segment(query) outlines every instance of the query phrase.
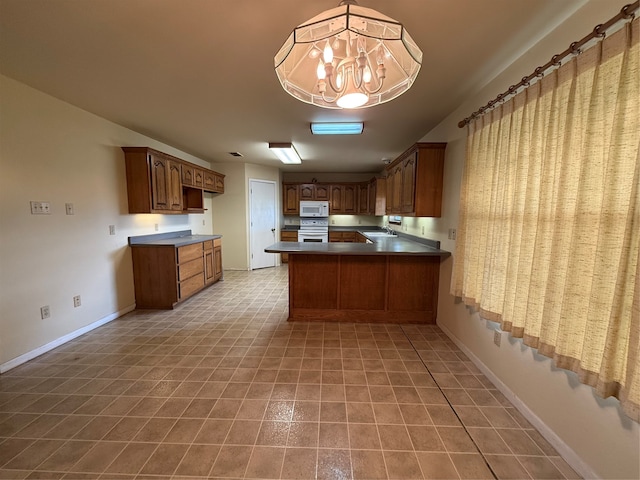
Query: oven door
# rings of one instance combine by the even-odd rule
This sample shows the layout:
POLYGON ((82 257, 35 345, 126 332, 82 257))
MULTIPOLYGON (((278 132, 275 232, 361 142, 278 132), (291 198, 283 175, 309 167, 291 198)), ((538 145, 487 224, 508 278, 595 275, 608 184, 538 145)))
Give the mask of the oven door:
POLYGON ((307 242, 328 243, 328 231, 320 232, 322 231, 308 231, 298 230, 298 242, 307 242))

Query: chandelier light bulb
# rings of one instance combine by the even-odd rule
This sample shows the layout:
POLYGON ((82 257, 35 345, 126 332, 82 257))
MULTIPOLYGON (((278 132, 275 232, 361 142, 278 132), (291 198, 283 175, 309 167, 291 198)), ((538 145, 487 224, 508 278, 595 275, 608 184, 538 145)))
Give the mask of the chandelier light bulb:
POLYGON ((367 65, 364 69, 363 76, 363 82, 366 84, 370 83, 372 76, 370 68, 367 65))
POLYGON ((333 50, 329 44, 329 42, 327 42, 326 47, 325 45, 323 56, 325 64, 332 63, 333 59, 333 50))
POLYGON ((317 72, 317 76, 318 80, 324 80, 326 77, 326 73, 324 65, 321 60, 318 63, 316 74, 317 72))
POLYGON ((309 58, 311 59, 315 59, 319 57, 321 52, 317 48, 313 48, 309 53, 309 58))

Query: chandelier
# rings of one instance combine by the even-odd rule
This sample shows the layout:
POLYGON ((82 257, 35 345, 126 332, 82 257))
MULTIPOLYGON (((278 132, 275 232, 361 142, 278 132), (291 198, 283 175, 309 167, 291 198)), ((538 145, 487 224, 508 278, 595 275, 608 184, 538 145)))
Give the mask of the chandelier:
POLYGON ((411 87, 420 69, 422 58, 422 53, 402 24, 372 9, 358 6, 356 0, 342 0, 338 7, 323 12, 294 29, 274 58, 276 74, 284 90, 301 101, 326 108, 364 108, 384 103, 399 96, 411 87))

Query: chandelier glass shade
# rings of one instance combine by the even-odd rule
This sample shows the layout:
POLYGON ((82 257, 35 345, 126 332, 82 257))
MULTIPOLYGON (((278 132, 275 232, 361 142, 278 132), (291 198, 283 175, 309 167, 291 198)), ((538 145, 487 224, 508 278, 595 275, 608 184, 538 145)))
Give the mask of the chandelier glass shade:
POLYGON ((361 7, 353 0, 343 0, 338 7, 326 11, 295 28, 274 58, 276 74, 284 90, 294 97, 304 102, 326 108, 364 108, 384 103, 399 96, 411 87, 421 67, 422 53, 402 24, 372 9, 361 7))

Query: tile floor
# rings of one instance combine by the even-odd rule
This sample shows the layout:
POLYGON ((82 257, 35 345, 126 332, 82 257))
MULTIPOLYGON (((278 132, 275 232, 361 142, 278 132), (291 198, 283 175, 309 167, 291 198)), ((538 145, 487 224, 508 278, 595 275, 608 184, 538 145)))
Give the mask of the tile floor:
POLYGON ((286 323, 288 299, 286 267, 249 272, 225 272, 225 279, 172 311, 137 311, 97 329, 0 376, 0 478, 93 479, 193 479, 197 478, 378 479, 394 478, 465 479, 517 478, 522 479, 579 478, 563 459, 436 326, 315 323, 286 323))

